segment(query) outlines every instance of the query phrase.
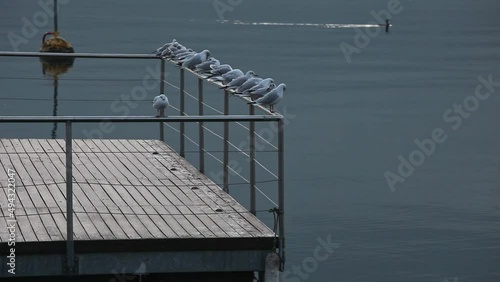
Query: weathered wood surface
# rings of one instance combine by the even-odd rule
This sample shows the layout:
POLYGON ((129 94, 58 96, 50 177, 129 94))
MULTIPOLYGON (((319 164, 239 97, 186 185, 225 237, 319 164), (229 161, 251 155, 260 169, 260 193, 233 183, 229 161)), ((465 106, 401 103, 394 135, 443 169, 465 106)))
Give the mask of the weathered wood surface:
MULTIPOLYGON (((104 240, 186 238, 240 238, 273 237, 274 233, 213 182, 200 173, 164 143, 156 140, 114 140, 73 140, 73 151, 74 235, 76 240, 104 240)), ((8 191, 7 168, 13 169, 16 174, 16 216, 18 229, 16 235, 16 242, 41 242, 66 240, 65 140, 41 139, 0 139, 0 164, 3 169, 0 176, 0 187, 2 191, 0 198, 0 224, 6 226, 9 218, 7 195, 8 191)), ((6 242, 9 235, 6 228, 0 228, 0 242, 6 242)))

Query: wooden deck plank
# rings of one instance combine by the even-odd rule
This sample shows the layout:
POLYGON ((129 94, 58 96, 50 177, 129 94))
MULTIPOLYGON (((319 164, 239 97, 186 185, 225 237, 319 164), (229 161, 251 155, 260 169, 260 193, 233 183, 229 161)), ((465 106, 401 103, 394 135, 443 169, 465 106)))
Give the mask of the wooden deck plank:
MULTIPOLYGON (((86 213, 82 203, 81 203, 79 198, 73 195, 73 210, 75 214, 78 221, 80 222, 90 239, 98 239, 102 237, 95 226, 90 218, 86 213)), ((52 159, 54 163, 59 169, 57 170, 59 175, 65 179, 66 165, 66 156, 63 152, 62 154, 59 144, 54 140, 47 141, 54 152, 55 158, 52 159)), ((59 188, 62 195, 66 200, 66 184, 62 185, 62 183, 58 183, 57 187, 59 188)), ((78 172, 73 165, 73 175, 78 174, 78 172)), ((73 189, 78 188, 79 184, 77 183, 73 183, 73 189)), ((67 202, 63 202, 63 206, 65 206, 67 202)), ((63 211, 66 211, 65 207, 63 211)))
POLYGON ((27 215, 16 215, 17 224, 19 233, 21 233, 23 237, 24 242, 33 242, 38 241, 37 236, 36 238, 35 232, 29 220, 27 215))
MULTIPOLYGON (((168 161, 168 164, 173 167, 169 169, 162 164, 167 162, 162 159, 158 160, 158 158, 166 158, 169 154, 164 154, 162 153, 146 159, 151 163, 151 164, 158 172, 156 173, 165 173, 169 172, 171 176, 170 180, 176 183, 176 187, 181 188, 180 194, 184 192, 181 190, 187 190, 192 191, 191 188, 195 186, 193 182, 189 179, 184 177, 179 177, 181 170, 177 162, 168 161)), ((231 234, 237 234, 236 236, 251 236, 245 229, 228 217, 220 214, 217 214, 211 217, 213 219, 218 217, 218 221, 225 221, 226 224, 217 225, 219 227, 232 228, 226 233, 231 234)), ((205 213, 213 213, 221 206, 227 206, 218 199, 214 201, 198 196, 200 195, 195 194, 200 199, 204 206, 210 206, 211 210, 204 208, 205 213)), ((171 150, 167 147, 163 148, 155 148, 150 146, 144 142, 132 140, 129 141, 142 150, 151 152, 153 151, 164 152, 168 152, 171 150)), ((185 197, 179 197, 177 192, 176 195, 183 200, 185 197)), ((196 185, 199 188, 203 185, 196 185)))
MULTIPOLYGON (((191 199, 187 198, 181 190, 182 189, 169 180, 157 179, 154 181, 160 181, 156 184, 161 187, 164 183, 169 189, 160 189, 165 195, 168 199, 173 199, 174 204, 176 205, 179 210, 181 214, 185 215, 186 218, 196 230, 205 237, 213 237, 215 233, 210 230, 211 226, 207 226, 195 216, 187 206, 203 204, 203 202, 196 202, 191 199)), ((168 173, 168 171, 160 171, 155 167, 150 166, 147 171, 153 170, 153 175, 164 175, 168 173)), ((135 146, 133 147, 139 150, 145 150, 141 147, 135 146)), ((148 164, 147 160, 141 160, 141 163, 148 164)), ((183 187, 184 189, 187 187, 183 187)))
MULTIPOLYGON (((182 213, 177 209, 183 203, 179 201, 175 195, 171 194, 164 199, 168 199, 168 203, 173 205, 173 208, 168 208, 171 206, 166 206, 166 209, 169 209, 169 214, 176 215, 176 216, 165 217, 165 221, 171 226, 173 231, 177 234, 182 237, 188 236, 189 232, 193 227, 185 217, 181 219, 182 213), (186 226, 182 226, 187 223, 189 224, 186 226), (172 222, 173 219, 177 222, 172 222)), ((126 140, 119 140, 121 146, 130 153, 130 154, 134 159, 134 164, 144 175, 148 182, 156 183, 155 186, 160 193, 154 195, 157 197, 163 196, 162 191, 169 191, 162 183, 156 180, 157 176, 151 172, 150 168, 143 166, 143 161, 140 156, 142 154, 137 154, 137 149, 133 146, 126 140), (139 168, 142 166, 142 169, 139 168)), ((151 197, 150 199, 152 202, 153 200, 151 197)), ((158 202, 161 203, 166 203, 164 202, 158 202)))
MULTIPOLYGON (((94 144, 102 151, 106 150, 114 152, 113 154, 106 154, 106 157, 108 160, 116 169, 115 175, 118 174, 123 178, 127 179, 127 183, 122 183, 123 186, 119 185, 115 187, 116 190, 123 199, 124 202, 128 203, 131 207, 134 213, 138 215, 153 214, 158 213, 152 207, 147 205, 144 206, 138 203, 138 198, 132 196, 132 191, 137 192, 137 189, 146 190, 148 189, 143 189, 142 184, 137 178, 139 175, 140 171, 130 171, 131 168, 123 165, 122 161, 117 156, 120 154, 117 148, 113 147, 111 141, 106 144, 101 140, 93 140, 94 144)), ((152 218, 142 218, 147 221, 144 223, 150 224, 154 222, 150 219, 152 218)))
MULTIPOLYGON (((175 221, 173 217, 168 217, 157 215, 158 216, 151 215, 157 226, 168 238, 189 237, 189 234, 175 221), (164 221, 166 217, 168 222, 164 221)), ((140 192, 137 189, 140 185, 133 187, 127 187, 127 191, 137 200, 139 205, 149 207, 153 209, 153 213, 164 214, 168 211, 150 194, 148 187, 140 192)), ((141 181, 148 181, 146 177, 141 172, 142 170, 136 167, 136 165, 129 161, 133 157, 129 153, 127 158, 122 152, 131 153, 127 149, 118 142, 112 142, 114 143, 108 142, 104 143, 109 148, 113 144, 112 150, 120 152, 117 156, 123 156, 120 158, 118 157, 117 160, 123 163, 127 170, 137 176, 144 177, 138 182, 142 185, 141 181)), ((174 210, 178 213, 177 209, 174 210)))
POLYGON ((28 139, 23 139, 19 143, 24 152, 30 158, 21 158, 22 161, 29 173, 34 183, 41 182, 45 184, 28 187, 27 188, 28 193, 32 196, 32 199, 39 213, 45 213, 40 215, 40 218, 46 230, 47 235, 54 241, 57 240, 62 240, 62 230, 59 229, 51 214, 54 213, 62 212, 55 202, 45 183, 46 181, 50 176, 44 167, 38 155, 31 145, 28 139))
MULTIPOLYGON (((96 219, 96 214, 88 215, 84 215, 83 212, 87 212, 87 210, 81 202, 87 198, 79 194, 81 190, 79 184, 73 183, 73 189, 76 205, 74 205, 74 212, 77 213, 76 220, 80 221, 90 239, 108 238, 112 238, 112 236, 104 236, 108 234, 99 235, 107 230, 108 230, 105 225, 99 225, 100 221, 96 219)), ((65 206, 66 201, 65 197, 65 193, 59 190, 59 186, 55 185, 51 187, 58 189, 47 190, 48 193, 41 193, 45 195, 46 202, 50 202, 49 207, 55 205, 61 213, 66 210, 60 210, 60 207, 65 206), (53 197, 54 202, 50 201, 53 197), (59 204, 56 203, 57 200, 59 204)), ((42 161, 45 165, 39 166, 40 170, 46 169, 44 172, 54 178, 54 183, 61 183, 59 179, 64 179, 62 175, 63 171, 63 168, 58 169, 53 166, 52 162, 42 161)), ((65 223, 63 224, 62 220, 65 219, 59 215, 57 220, 53 212, 53 219, 56 225, 59 229, 64 228, 61 230, 61 238, 65 238, 65 234, 66 228, 65 223)), ((35 140, 30 140, 34 151, 39 152, 44 151, 42 146, 35 140)), ((83 234, 74 234, 79 238, 87 238, 87 236, 83 236, 83 234)), ((78 174, 78 170, 73 170, 73 174, 78 174)), ((50 151, 53 151, 51 146, 50 151)))
MULTIPOLYGON (((22 236, 29 241, 38 241, 38 237, 37 234, 31 234, 36 230, 36 226, 39 226, 39 222, 34 219, 37 218, 41 222, 37 209, 30 196, 26 187, 34 184, 25 169, 23 164, 14 146, 11 142, 12 140, 3 139, 3 143, 10 153, 8 156, 16 174, 16 190, 17 198, 15 204, 15 208, 20 232, 27 232, 22 236), (31 218, 23 215, 23 211, 28 215, 33 215, 31 218), (32 219, 33 223, 29 220, 32 219)), ((41 225, 40 236, 42 238, 46 238, 47 235, 44 227, 41 225)))
MULTIPOLYGON (((226 193, 218 186, 209 179, 206 175, 197 173, 197 176, 190 179, 193 183, 203 185, 208 188, 214 194, 224 201, 228 205, 225 207, 230 207, 235 212, 241 216, 230 216, 239 222, 245 229, 254 232, 256 228, 258 230, 257 234, 261 233, 266 234, 270 234, 274 233, 270 229, 247 210, 226 193), (241 219, 243 216, 244 220, 241 219)), ((167 147, 164 143, 154 140, 144 140, 143 142, 151 145, 154 150, 162 150, 162 147, 167 147)), ((175 156, 176 160, 180 163, 180 169, 189 169, 191 166, 182 158, 175 156)), ((180 171, 180 176, 184 177, 195 174, 196 172, 187 173, 184 171, 180 171)), ((175 161, 173 160, 168 160, 169 164, 175 161)), ((207 192, 206 188, 201 191, 207 192)), ((172 157, 167 155, 167 159, 172 157)), ((213 200, 215 198, 209 197, 213 200)))
MULTIPOLYGON (((141 238, 122 212, 111 199, 106 191, 105 186, 110 186, 111 184, 103 173, 104 169, 101 164, 97 162, 98 158, 94 155, 89 153, 79 153, 77 155, 89 172, 89 175, 84 176, 89 179, 98 181, 99 182, 89 183, 90 188, 97 196, 108 210, 109 214, 111 214, 120 228, 127 237, 131 239, 137 239, 141 238)), ((78 148, 83 152, 87 152, 92 149, 81 140, 74 140, 74 146, 78 148)), ((117 181, 110 181, 118 184, 117 181)), ((108 221, 111 217, 107 217, 108 221)))
MULTIPOLYGON (((192 180, 201 173, 188 171, 184 168, 191 165, 185 163, 183 168, 180 164, 177 159, 172 159, 171 154, 158 154, 149 159, 152 163, 157 164, 158 169, 161 169, 160 165, 167 163, 177 168, 171 172, 180 180, 184 183, 184 186, 195 186, 199 188, 204 186, 206 187, 206 184, 192 180), (161 158, 167 159, 167 161, 158 160, 161 158), (156 161, 152 161, 154 157, 156 161)), ((253 230, 246 221, 238 217, 234 217, 224 213, 218 213, 219 220, 223 220, 237 232, 241 236, 246 236, 251 237, 258 233, 253 230)), ((202 196, 196 193, 192 193, 193 189, 182 189, 184 191, 188 191, 189 194, 198 196, 201 201, 208 205, 212 206, 213 208, 212 212, 219 208, 228 213, 234 213, 235 211, 231 206, 226 203, 226 199, 219 197, 218 199, 208 198, 202 196)), ((157 151, 161 152, 170 150, 167 145, 163 146, 151 140, 138 140, 137 143, 144 147, 144 150, 151 151, 157 151)), ((210 180, 209 183, 213 183, 210 180)))
MULTIPOLYGON (((154 140, 82 140, 74 139, 73 144, 73 185, 75 220, 75 240, 91 240, 185 238, 198 239, 209 238, 268 238, 274 235, 271 230, 211 180, 178 155, 167 145, 160 141, 154 140)), ((0 138, 0 164, 4 167, 11 165, 22 180, 18 182, 22 188, 19 192, 19 217, 18 224, 20 241, 60 241, 66 238, 65 159, 65 140, 31 139, 8 140, 0 138), (40 234, 39 229, 45 230, 40 234), (27 238, 21 237, 26 233, 27 238)), ((8 233, 0 231, 0 243, 8 239, 8 233)), ((0 223, 6 219, 3 209, 0 213, 0 223)), ((0 199, 0 207, 5 207, 7 201, 0 199)))
POLYGON ((1 141, 0 139, 0 154, 6 154, 7 152, 2 142, 1 141))
MULTIPOLYGON (((134 209, 129 206, 133 203, 128 203, 127 199, 121 198, 129 194, 123 189, 123 184, 131 186, 131 184, 125 176, 116 168, 114 163, 110 162, 105 153, 105 152, 109 151, 107 147, 103 147, 101 144, 97 144, 91 140, 87 140, 84 142, 88 149, 93 149, 93 153, 96 157, 99 155, 98 161, 94 164, 97 166, 101 163, 101 172, 114 178, 119 183, 112 185, 102 185, 102 187, 109 196, 110 198, 125 216, 138 234, 143 238, 150 238, 154 236, 144 224, 154 227, 154 223, 150 222, 143 223, 136 214, 138 210, 142 210, 140 213, 145 213, 140 207, 134 209), (123 194, 116 190, 116 187, 119 187, 123 194)), ((84 149, 83 144, 79 144, 82 149, 84 149)), ((147 218, 143 218, 145 221, 147 218)), ((152 231, 156 233, 156 230, 152 231)))
POLYGON ((87 207, 90 211, 93 207, 99 213, 96 215, 88 215, 96 221, 96 227, 98 227, 104 237, 108 237, 117 239, 120 238, 128 238, 124 230, 118 222, 113 213, 117 213, 117 210, 112 207, 108 207, 99 196, 94 188, 95 187, 101 185, 98 183, 108 183, 104 176, 99 171, 91 173, 87 168, 88 166, 92 171, 94 168, 89 158, 83 153, 81 148, 78 146, 79 142, 75 142, 74 148, 75 146, 76 151, 81 153, 75 153, 75 158, 77 177, 83 179, 79 184, 80 187, 87 197, 92 205, 87 207), (108 229, 113 234, 109 237, 108 229), (102 227, 101 220, 107 228, 102 227))
MULTIPOLYGON (((66 162, 66 156, 57 143, 56 140, 45 140, 45 144, 44 148, 46 152, 51 152, 49 156, 55 169, 54 170, 54 176, 59 175, 59 177, 65 180, 62 182, 54 182, 56 184, 51 191, 53 197, 58 199, 57 201, 60 209, 62 210, 66 219, 66 186, 65 182, 66 162)), ((102 239, 102 238, 89 217, 84 213, 84 209, 77 197, 73 197, 73 220, 75 228, 73 233, 76 240, 81 239, 102 239)), ((61 226, 59 225, 59 228, 65 228, 62 230, 66 230, 66 223, 61 226)), ((74 183, 73 187, 79 185, 74 183)), ((44 144, 41 141, 40 144, 44 144)), ((62 222, 57 223, 61 224, 62 222)))

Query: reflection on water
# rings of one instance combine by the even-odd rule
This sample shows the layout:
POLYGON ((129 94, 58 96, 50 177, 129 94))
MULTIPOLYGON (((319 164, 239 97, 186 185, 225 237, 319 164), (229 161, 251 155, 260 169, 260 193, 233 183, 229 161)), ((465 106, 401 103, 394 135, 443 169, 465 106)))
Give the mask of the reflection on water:
MULTIPOLYGON (((40 61, 42 64, 42 72, 43 74, 53 78, 54 81, 53 86, 53 116, 57 116, 58 96, 58 85, 59 75, 61 75, 68 72, 73 66, 75 59, 74 57, 57 58, 51 57, 40 57, 40 61)), ((57 134, 58 123, 54 121, 51 133, 51 138, 56 140, 57 134)))
MULTIPOLYGON (((55 76, 54 79, 54 85, 53 104, 53 116, 57 116, 57 110, 58 102, 57 98, 58 94, 58 76, 55 76)), ((52 139, 56 139, 57 135, 57 128, 58 124, 59 123, 55 122, 53 123, 53 127, 51 131, 51 137, 52 139)))

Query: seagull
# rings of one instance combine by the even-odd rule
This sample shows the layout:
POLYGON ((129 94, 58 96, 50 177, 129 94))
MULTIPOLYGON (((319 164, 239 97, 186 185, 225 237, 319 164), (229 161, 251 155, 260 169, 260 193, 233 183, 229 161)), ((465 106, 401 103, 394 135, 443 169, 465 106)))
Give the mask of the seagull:
POLYGON ((153 103, 153 107, 157 110, 157 114, 156 117, 164 117, 165 115, 165 109, 169 106, 169 102, 167 97, 163 94, 160 95, 155 97, 152 103, 153 103))
POLYGON ((227 64, 223 64, 223 65, 216 66, 212 65, 209 77, 211 78, 214 77, 219 77, 217 80, 223 81, 223 78, 218 76, 222 76, 224 74, 233 70, 231 66, 227 64))
POLYGON ((249 97, 253 100, 259 99, 260 98, 264 96, 272 90, 276 88, 276 85, 272 81, 267 87, 259 88, 255 90, 251 91, 244 91, 247 93, 241 94, 235 94, 241 97, 249 97))
POLYGON ((267 89, 272 83, 274 86, 274 80, 271 78, 267 78, 263 80, 260 83, 254 86, 249 89, 242 91, 241 94, 251 94, 256 91, 258 91, 262 89, 267 89))
POLYGON ((161 57, 168 57, 172 56, 172 53, 181 50, 185 50, 186 48, 177 42, 174 43, 166 48, 166 49, 161 52, 161 57))
POLYGON ((252 77, 245 82, 235 90, 235 93, 243 93, 243 91, 248 90, 255 86, 260 84, 263 80, 262 78, 256 77, 252 77))
POLYGON ((216 59, 212 57, 213 58, 210 58, 206 61, 195 66, 195 71, 199 73, 206 73, 211 71, 212 70, 212 66, 220 66, 220 62, 216 59))
POLYGON ((250 79, 257 76, 252 70, 249 70, 246 74, 235 79, 230 82, 225 86, 220 89, 236 89, 250 79))
POLYGON ((189 59, 185 61, 182 65, 182 67, 190 69, 194 69, 196 65, 200 64, 206 61, 207 61, 210 56, 210 51, 208 50, 203 50, 202 52, 198 53, 189 59))
POLYGON ((165 44, 161 47, 155 50, 157 51, 153 52, 158 56, 161 56, 162 52, 168 48, 169 47, 176 43, 177 43, 176 39, 173 39, 172 42, 169 42, 165 44))
POLYGON ((223 84, 227 84, 233 80, 239 77, 244 76, 244 73, 239 69, 234 69, 222 75, 223 80, 223 84))
POLYGON ((266 106, 269 106, 269 110, 273 113, 274 113, 274 105, 278 103, 283 97, 283 93, 286 89, 286 85, 282 82, 279 86, 268 93, 264 96, 254 101, 246 103, 249 104, 254 104, 266 106))

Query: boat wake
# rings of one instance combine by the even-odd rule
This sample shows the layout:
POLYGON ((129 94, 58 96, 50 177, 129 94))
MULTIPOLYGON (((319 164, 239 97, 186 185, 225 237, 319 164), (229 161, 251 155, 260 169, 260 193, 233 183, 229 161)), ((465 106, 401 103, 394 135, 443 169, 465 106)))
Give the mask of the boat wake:
POLYGON ((244 22, 239 20, 229 21, 221 21, 221 23, 227 23, 237 25, 242 25, 265 26, 289 26, 312 27, 332 29, 341 28, 355 28, 378 27, 385 27, 385 24, 332 24, 310 23, 289 23, 267 22, 244 22))

